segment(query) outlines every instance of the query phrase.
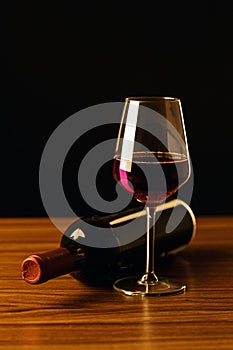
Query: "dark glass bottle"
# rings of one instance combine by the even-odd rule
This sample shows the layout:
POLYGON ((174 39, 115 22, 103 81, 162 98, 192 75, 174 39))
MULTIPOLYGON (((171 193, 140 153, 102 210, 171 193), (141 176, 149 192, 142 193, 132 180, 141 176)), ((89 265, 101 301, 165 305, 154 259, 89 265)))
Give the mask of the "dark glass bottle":
MULTIPOLYGON (((61 238, 60 247, 54 250, 43 253, 31 255, 22 262, 21 268, 22 278, 27 282, 31 284, 36 284, 43 283, 53 278, 70 273, 72 277, 80 280, 88 284, 97 285, 110 284, 119 277, 144 271, 145 259, 145 254, 146 234, 135 240, 130 243, 111 248, 97 248, 79 243, 79 234, 76 239, 74 234, 78 229, 85 237, 83 222, 86 222, 94 226, 97 234, 105 227, 113 228, 121 225, 139 216, 138 225, 142 225, 143 230, 145 223, 145 213, 142 207, 136 208, 132 208, 116 214, 101 216, 94 216, 83 218, 70 225, 61 238)), ((189 206, 182 201, 173 200, 165 204, 165 206, 158 219, 157 223, 156 246, 156 260, 164 258, 169 255, 174 254, 186 248, 195 236, 196 222, 195 217, 189 206), (173 211, 173 214, 181 215, 182 219, 176 228, 169 233, 165 232, 166 226, 173 211)))

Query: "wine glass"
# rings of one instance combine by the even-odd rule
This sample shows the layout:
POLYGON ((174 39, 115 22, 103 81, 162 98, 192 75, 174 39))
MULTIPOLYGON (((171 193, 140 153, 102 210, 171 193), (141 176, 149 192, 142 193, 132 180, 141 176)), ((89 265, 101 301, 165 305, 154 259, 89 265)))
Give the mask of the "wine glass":
POLYGON ((127 295, 164 295, 184 292, 187 289, 184 283, 171 279, 159 277, 155 274, 154 264, 155 250, 156 218, 157 220, 156 208, 176 193, 181 186, 186 183, 190 175, 190 163, 181 103, 179 99, 173 97, 142 96, 138 97, 127 97, 125 101, 122 118, 120 125, 114 158, 113 172, 115 180, 121 184, 127 191, 131 192, 134 198, 145 205, 147 216, 146 223, 147 229, 146 262, 145 272, 143 276, 133 276, 125 277, 116 281, 113 286, 115 290, 119 291, 127 295))

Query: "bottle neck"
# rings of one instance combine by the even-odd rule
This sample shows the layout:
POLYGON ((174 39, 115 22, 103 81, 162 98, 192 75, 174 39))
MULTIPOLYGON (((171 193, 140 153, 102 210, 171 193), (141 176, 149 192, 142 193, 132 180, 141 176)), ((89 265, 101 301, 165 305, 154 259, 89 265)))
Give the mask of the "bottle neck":
POLYGON ((67 274, 78 268, 82 265, 86 258, 82 251, 79 250, 75 252, 68 249, 64 247, 59 247, 59 248, 43 253, 30 255, 28 258, 23 261, 21 266, 22 278, 27 282, 31 284, 38 284, 43 283, 49 280, 59 276, 67 274))

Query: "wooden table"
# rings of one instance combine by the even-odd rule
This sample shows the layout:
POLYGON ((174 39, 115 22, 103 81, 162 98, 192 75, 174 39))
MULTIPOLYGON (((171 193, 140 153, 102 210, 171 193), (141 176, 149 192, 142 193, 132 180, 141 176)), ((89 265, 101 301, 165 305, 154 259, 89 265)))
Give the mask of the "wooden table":
POLYGON ((233 349, 233 217, 197 217, 197 233, 195 239, 187 249, 179 254, 169 263, 163 267, 165 274, 182 280, 187 283, 188 289, 185 294, 157 297, 136 297, 124 296, 111 289, 90 287, 85 285, 68 275, 57 278, 41 285, 29 285, 21 279, 20 266, 23 259, 32 253, 40 252, 58 247, 61 235, 54 227, 47 218, 31 219, 0 219, 0 349, 86 349, 100 350, 119 349, 182 349, 186 350, 195 349, 233 349))

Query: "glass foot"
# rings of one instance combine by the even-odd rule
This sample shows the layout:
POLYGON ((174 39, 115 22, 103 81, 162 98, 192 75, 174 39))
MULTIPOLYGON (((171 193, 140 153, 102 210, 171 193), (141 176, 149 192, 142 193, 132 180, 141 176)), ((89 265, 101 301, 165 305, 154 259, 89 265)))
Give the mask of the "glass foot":
POLYGON ((173 294, 183 293, 186 289, 186 285, 178 281, 164 278, 159 278, 158 282, 141 282, 140 277, 130 276, 132 277, 127 277, 117 280, 113 285, 114 289, 119 292, 123 293, 123 294, 132 296, 133 295, 146 296, 155 295, 160 296, 164 295, 173 294))

